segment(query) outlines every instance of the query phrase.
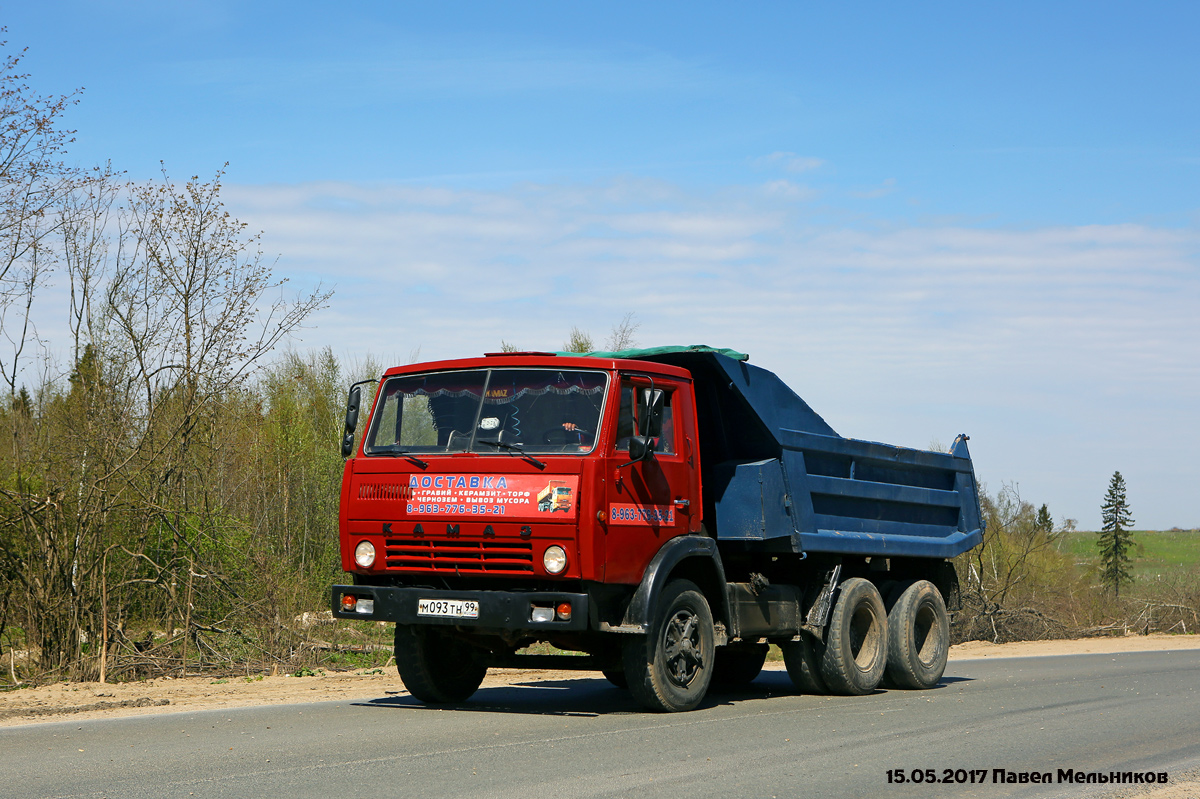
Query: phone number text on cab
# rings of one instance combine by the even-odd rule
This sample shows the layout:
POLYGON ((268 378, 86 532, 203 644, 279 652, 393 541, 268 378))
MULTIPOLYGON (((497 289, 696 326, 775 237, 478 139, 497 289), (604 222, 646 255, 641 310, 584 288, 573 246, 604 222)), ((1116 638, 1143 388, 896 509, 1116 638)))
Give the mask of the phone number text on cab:
POLYGON ((456 514, 469 515, 505 515, 506 507, 502 505, 435 504, 427 503, 408 503, 407 512, 411 514, 443 514, 452 515, 456 514))

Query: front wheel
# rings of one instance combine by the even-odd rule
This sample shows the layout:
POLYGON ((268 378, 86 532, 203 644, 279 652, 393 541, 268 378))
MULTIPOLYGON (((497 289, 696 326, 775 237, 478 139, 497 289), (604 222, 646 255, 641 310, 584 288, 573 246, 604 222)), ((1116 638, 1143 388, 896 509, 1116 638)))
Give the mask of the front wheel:
POLYGON ((715 636, 713 618, 707 601, 696 585, 686 580, 675 580, 668 584, 661 595, 651 628, 645 636, 630 637, 625 643, 623 655, 625 675, 631 692, 640 703, 653 710, 674 712, 694 709, 703 700, 713 675, 715 656, 715 636))
POLYGON ((395 632, 395 657, 399 674, 406 688, 414 697, 428 704, 444 704, 464 701, 476 691, 486 675, 487 667, 480 659, 476 651, 466 643, 431 627, 419 627, 397 624, 395 632))

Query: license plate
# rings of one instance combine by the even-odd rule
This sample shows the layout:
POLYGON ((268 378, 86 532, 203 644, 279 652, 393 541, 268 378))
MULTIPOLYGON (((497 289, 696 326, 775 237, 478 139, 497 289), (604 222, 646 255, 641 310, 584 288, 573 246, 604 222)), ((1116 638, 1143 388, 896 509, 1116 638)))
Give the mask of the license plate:
POLYGON ((479 615, 479 602, 466 600, 418 599, 417 615, 424 616, 477 619, 479 615))

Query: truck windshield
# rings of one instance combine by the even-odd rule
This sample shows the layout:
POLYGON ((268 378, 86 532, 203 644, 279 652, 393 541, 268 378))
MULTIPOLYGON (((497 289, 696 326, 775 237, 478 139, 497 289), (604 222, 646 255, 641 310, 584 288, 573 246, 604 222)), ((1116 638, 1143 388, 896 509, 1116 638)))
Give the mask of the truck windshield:
POLYGON ((609 378, 602 372, 544 369, 491 369, 398 376, 385 381, 368 434, 365 450, 367 454, 461 452, 586 454, 594 447, 609 378))

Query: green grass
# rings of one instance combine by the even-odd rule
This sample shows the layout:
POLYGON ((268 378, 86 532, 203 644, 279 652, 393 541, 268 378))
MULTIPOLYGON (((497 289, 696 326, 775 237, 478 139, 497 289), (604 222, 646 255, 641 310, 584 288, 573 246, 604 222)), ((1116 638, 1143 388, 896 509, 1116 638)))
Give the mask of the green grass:
MULTIPOLYGON (((1131 553, 1133 574, 1136 581, 1153 581, 1189 573, 1200 567, 1200 531, 1135 531, 1131 533, 1133 548, 1131 553)), ((1080 566, 1099 568, 1100 560, 1097 546, 1098 534, 1094 532, 1078 532, 1065 535, 1060 545, 1060 550, 1073 556, 1080 566)))
POLYGON ((302 677, 322 677, 326 675, 324 669, 318 669, 314 670, 307 667, 302 667, 291 673, 291 676, 299 678, 302 677))

